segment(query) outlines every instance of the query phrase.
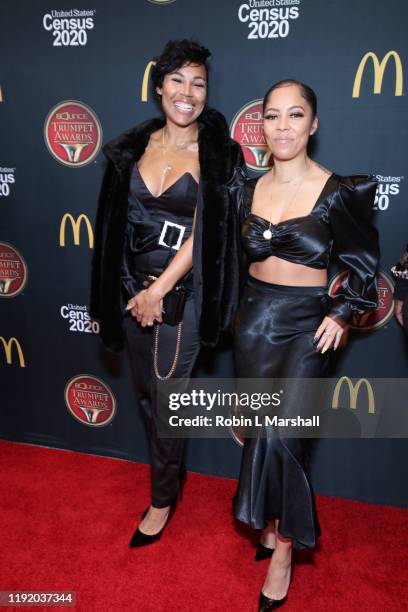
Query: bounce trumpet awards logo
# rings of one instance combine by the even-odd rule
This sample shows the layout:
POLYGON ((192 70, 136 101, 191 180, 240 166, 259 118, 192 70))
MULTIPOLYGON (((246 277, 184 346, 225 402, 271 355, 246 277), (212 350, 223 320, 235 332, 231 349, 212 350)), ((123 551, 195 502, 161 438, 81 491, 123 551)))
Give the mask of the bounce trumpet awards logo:
POLYGON ((262 108, 263 100, 255 100, 248 103, 237 112, 231 123, 230 129, 231 137, 239 143, 242 147, 246 163, 250 169, 261 172, 269 169, 271 161, 271 152, 268 147, 264 136, 263 125, 263 110, 262 108))
POLYGON ((23 290, 26 284, 28 275, 27 271, 27 267, 23 257, 12 245, 5 242, 0 242, 0 297, 15 297, 23 290))
POLYGON ((99 427, 108 425, 113 419, 116 413, 116 400, 110 388, 103 382, 99 379, 90 375, 84 374, 72 378, 67 384, 65 388, 65 402, 69 412, 75 419, 88 426, 99 427))
MULTIPOLYGON (((378 304, 376 309, 371 310, 360 316, 353 316, 350 322, 351 328, 358 331, 370 331, 378 328, 387 323, 393 314, 393 297, 394 285, 390 277, 381 270, 377 276, 377 294, 378 304)), ((344 271, 336 275, 330 283, 328 292, 331 297, 335 296, 340 290, 342 284, 348 272, 344 271)))
POLYGON ((53 46, 58 47, 72 47, 85 46, 88 41, 88 31, 94 29, 94 20, 95 10, 89 10, 71 9, 69 10, 52 10, 45 14, 42 21, 44 29, 52 34, 53 38, 53 46))
POLYGON ((15 183, 15 172, 16 168, 0 167, 0 197, 7 197, 11 194, 11 190, 15 183))
POLYGON ((247 26, 248 30, 247 38, 250 40, 286 38, 290 33, 293 22, 299 18, 300 12, 300 7, 302 0, 250 0, 240 4, 238 10, 238 17, 239 21, 247 26))
POLYGON ((64 101, 52 108, 45 121, 44 130, 45 142, 50 153, 58 162, 71 167, 82 167, 92 162, 100 151, 102 140, 102 129, 98 118, 92 109, 83 103, 76 101, 64 101))

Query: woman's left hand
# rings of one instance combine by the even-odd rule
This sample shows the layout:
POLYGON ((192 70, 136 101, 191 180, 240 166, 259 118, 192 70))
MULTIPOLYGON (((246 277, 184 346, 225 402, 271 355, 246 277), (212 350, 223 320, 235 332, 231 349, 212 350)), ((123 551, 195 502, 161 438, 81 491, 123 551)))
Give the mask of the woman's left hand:
POLYGON ((322 353, 326 352, 329 348, 337 349, 340 343, 344 330, 345 325, 342 325, 335 320, 327 316, 326 315, 317 330, 314 339, 315 344, 317 341, 316 350, 321 350, 322 353))
POLYGON ((135 317, 142 327, 152 326, 155 321, 162 323, 162 313, 163 301, 161 295, 155 291, 152 287, 141 291, 136 295, 130 299, 125 309, 130 311, 133 317, 135 317))

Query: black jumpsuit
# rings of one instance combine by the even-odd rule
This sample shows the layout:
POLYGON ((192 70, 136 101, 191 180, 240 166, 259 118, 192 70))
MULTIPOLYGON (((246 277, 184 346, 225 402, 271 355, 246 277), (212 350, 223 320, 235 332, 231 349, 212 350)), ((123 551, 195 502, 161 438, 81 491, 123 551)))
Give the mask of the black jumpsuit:
MULTIPOLYGON (((191 173, 185 173, 158 197, 153 196, 144 182, 135 163, 131 177, 125 251, 122 269, 122 286, 125 303, 143 288, 143 274, 158 276, 168 264, 170 260, 192 232, 194 212, 197 200, 198 186, 191 173)), ((185 439, 159 438, 157 429, 158 423, 156 389, 156 379, 153 368, 153 329, 149 326, 144 328, 128 313, 125 317, 125 329, 129 353, 136 384, 137 398, 144 415, 150 447, 152 472, 152 506, 159 508, 169 506, 177 495, 184 472, 184 458, 185 439)), ((183 315, 183 323, 179 358, 174 376, 180 378, 189 378, 200 348, 194 304, 193 275, 191 269, 180 282, 187 291, 187 299, 183 315)), ((172 364, 176 347, 177 326, 172 326, 162 323, 160 327, 160 340, 158 356, 158 369, 160 374, 167 374, 172 364)))

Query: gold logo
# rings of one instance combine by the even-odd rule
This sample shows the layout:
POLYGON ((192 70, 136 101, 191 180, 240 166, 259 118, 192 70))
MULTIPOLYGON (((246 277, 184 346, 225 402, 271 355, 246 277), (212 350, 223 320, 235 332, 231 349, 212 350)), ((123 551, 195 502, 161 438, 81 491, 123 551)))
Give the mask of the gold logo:
POLYGON ((343 375, 337 382, 333 393, 332 404, 332 409, 338 409, 339 405, 339 397, 341 388, 344 382, 347 384, 349 390, 350 408, 356 409, 357 403, 357 399, 360 388, 364 383, 367 391, 368 403, 368 412, 371 414, 375 414, 375 401, 372 386, 368 380, 364 378, 359 379, 357 383, 354 385, 349 377, 343 375))
POLYGON ((23 352, 20 343, 15 337, 11 337, 8 341, 2 336, 0 336, 0 340, 3 346, 7 364, 10 365, 12 364, 12 349, 13 345, 15 346, 18 354, 19 359, 20 367, 25 367, 25 361, 23 352))
POLYGON ((89 248, 92 249, 94 244, 94 236, 92 226, 87 216, 82 213, 78 216, 76 220, 74 218, 70 213, 65 213, 61 221, 60 228, 59 242, 60 246, 65 247, 65 242, 66 224, 67 218, 70 221, 74 239, 74 245, 78 246, 80 243, 80 228, 83 220, 85 222, 87 229, 88 234, 89 248))
POLYGON ((402 96, 403 86, 403 76, 402 63, 399 54, 395 51, 391 49, 383 58, 381 62, 379 60, 377 55, 371 51, 366 53, 361 60, 356 73, 354 83, 352 95, 353 98, 358 98, 360 94, 361 80, 367 62, 370 58, 373 64, 374 72, 374 85, 373 94, 381 94, 383 76, 388 62, 391 57, 394 59, 396 76, 395 83, 395 96, 402 96))
POLYGON ((142 85, 141 96, 141 101, 143 102, 147 102, 148 98, 148 85, 150 74, 152 67, 157 63, 153 61, 150 61, 146 66, 144 73, 142 85))
POLYGON ((4 100, 2 92, 1 84, 0 86, 0 102, 3 102, 4 100))
POLYGON ((170 4, 176 1, 174 0, 147 0, 150 2, 154 4, 161 5, 168 4, 170 4))

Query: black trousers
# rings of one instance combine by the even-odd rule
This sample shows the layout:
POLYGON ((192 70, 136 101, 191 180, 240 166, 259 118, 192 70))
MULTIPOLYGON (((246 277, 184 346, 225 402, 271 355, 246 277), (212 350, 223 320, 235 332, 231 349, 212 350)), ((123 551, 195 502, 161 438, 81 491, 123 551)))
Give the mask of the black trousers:
MULTIPOLYGON (((158 434, 158 406, 156 388, 156 379, 153 368, 153 328, 147 327, 143 328, 129 313, 125 318, 125 329, 129 354, 136 385, 137 399, 144 416, 150 446, 151 462, 152 506, 162 508, 171 504, 176 498, 180 485, 180 479, 185 472, 184 463, 185 439, 167 438, 160 438, 158 434)), ((183 323, 179 358, 174 375, 175 378, 186 378, 190 377, 200 349, 193 293, 187 299, 183 315, 183 323)), ((161 323, 159 337, 158 368, 161 375, 167 374, 173 362, 176 346, 177 326, 171 326, 161 323)))
MULTIPOLYGON (((314 349, 313 337, 326 313, 326 289, 319 287, 298 287, 270 284, 250 277, 241 300, 235 327, 234 354, 237 376, 243 378, 321 378, 327 375, 328 353, 322 354, 314 349)), ((235 517, 256 529, 264 529, 268 520, 279 519, 279 531, 282 535, 293 539, 295 548, 313 547, 320 532, 313 493, 306 469, 308 439, 280 438, 266 431, 256 438, 245 439, 237 491, 234 501, 235 517)), ((293 414, 301 409, 301 398, 296 398, 293 414)))

